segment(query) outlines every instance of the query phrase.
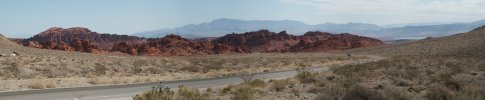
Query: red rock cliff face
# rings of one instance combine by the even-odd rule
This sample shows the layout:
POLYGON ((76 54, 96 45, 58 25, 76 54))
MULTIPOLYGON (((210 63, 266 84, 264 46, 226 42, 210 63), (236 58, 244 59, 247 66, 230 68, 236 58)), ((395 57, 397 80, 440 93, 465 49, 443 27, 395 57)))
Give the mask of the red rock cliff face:
POLYGON ((249 32, 241 34, 230 34, 219 38, 212 41, 218 43, 244 47, 248 48, 252 51, 257 52, 316 52, 320 51, 341 50, 355 48, 371 46, 380 45, 384 43, 379 40, 371 38, 354 35, 348 34, 347 33, 341 34, 334 34, 322 32, 308 32, 305 34, 300 36, 288 35, 285 31, 278 33, 271 32, 266 30, 261 30, 259 31, 249 32))
POLYGON ((114 43, 121 42, 131 42, 136 43, 141 42, 145 42, 145 40, 146 39, 133 36, 124 35, 104 34, 100 34, 96 32, 92 32, 92 31, 86 28, 76 27, 67 29, 54 27, 49 29, 34 36, 30 38, 23 40, 24 44, 29 42, 30 41, 38 41, 36 42, 42 43, 52 41, 65 42, 63 43, 70 44, 77 39, 79 40, 90 41, 92 45, 93 44, 97 45, 102 49, 111 49, 111 47, 114 43))
POLYGON ((287 49, 291 46, 296 44, 299 40, 297 36, 287 34, 286 31, 281 31, 283 32, 277 33, 271 32, 267 30, 258 30, 260 31, 249 32, 241 34, 235 34, 235 33, 224 36, 213 40, 213 42, 223 44, 236 46, 240 46, 248 48, 252 51, 255 52, 268 51, 282 49, 287 49))
POLYGON ((288 49, 282 51, 285 52, 319 52, 323 51, 342 50, 354 48, 368 47, 371 46, 381 45, 384 43, 383 42, 377 39, 359 36, 346 33, 340 34, 333 34, 321 32, 309 32, 299 37, 300 38, 300 42, 295 45, 292 46, 288 49))
POLYGON ((84 40, 80 40, 76 39, 70 44, 68 44, 61 41, 51 41, 45 42, 29 41, 29 42, 24 44, 24 46, 36 48, 47 49, 59 50, 66 51, 74 51, 92 53, 105 53, 106 51, 101 49, 96 45, 91 43, 91 42, 84 40))

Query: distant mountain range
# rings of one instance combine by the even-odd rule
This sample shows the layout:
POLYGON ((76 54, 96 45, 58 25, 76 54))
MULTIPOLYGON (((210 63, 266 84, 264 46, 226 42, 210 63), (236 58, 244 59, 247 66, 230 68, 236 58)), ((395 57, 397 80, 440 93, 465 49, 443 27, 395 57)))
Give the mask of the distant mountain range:
POLYGON ((311 25, 296 21, 288 20, 244 20, 221 18, 223 19, 217 19, 207 23, 196 24, 192 24, 174 28, 143 32, 132 34, 137 36, 153 38, 154 37, 162 37, 171 34, 175 34, 187 38, 215 37, 219 37, 229 33, 242 33, 250 31, 254 31, 264 29, 271 31, 286 31, 291 34, 300 35, 310 31, 320 31, 334 33, 349 33, 383 39, 411 39, 429 37, 439 37, 459 33, 467 32, 480 26, 485 25, 485 20, 468 23, 427 23, 421 24, 417 23, 411 24, 402 24, 379 26, 374 24, 360 23, 354 23, 340 24, 330 23, 311 25))
POLYGON ((187 38, 212 37, 219 37, 231 33, 242 33, 246 32, 259 30, 264 29, 277 32, 286 30, 289 34, 290 33, 297 35, 301 35, 309 31, 318 31, 325 30, 325 32, 340 33, 346 32, 359 33, 363 31, 373 31, 381 29, 379 26, 371 24, 357 23, 340 24, 326 23, 327 24, 309 25, 302 22, 287 20, 281 20, 277 21, 267 20, 254 20, 250 21, 233 19, 222 18, 222 19, 213 20, 212 22, 197 24, 193 24, 187 25, 180 27, 168 29, 164 29, 152 31, 138 33, 133 35, 137 36, 148 37, 162 37, 169 34, 175 34, 180 35, 187 38))

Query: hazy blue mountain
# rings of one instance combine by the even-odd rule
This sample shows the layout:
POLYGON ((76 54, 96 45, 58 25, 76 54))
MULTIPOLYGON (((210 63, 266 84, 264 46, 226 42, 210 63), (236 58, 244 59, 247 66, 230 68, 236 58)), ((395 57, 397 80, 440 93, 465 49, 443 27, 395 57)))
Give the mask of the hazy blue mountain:
MULTIPOLYGON (((324 24, 320 24, 312 26, 311 30, 312 29, 316 29, 318 31, 322 31, 334 33, 353 33, 355 34, 372 32, 377 31, 381 29, 383 29, 379 26, 374 24, 358 23, 337 24, 332 23, 328 23, 324 24)), ((362 35, 366 35, 364 34, 359 34, 362 35)))
POLYGON ((251 21, 232 19, 223 18, 221 19, 213 20, 212 22, 197 24, 192 24, 170 29, 164 29, 133 34, 137 36, 148 37, 161 37, 170 34, 175 34, 180 35, 184 37, 190 38, 209 37, 217 37, 225 35, 231 33, 240 33, 259 30, 264 29, 277 32, 286 30, 289 33, 298 34, 302 34, 308 31, 320 31, 340 33, 349 32, 355 33, 365 31, 374 31, 380 29, 378 25, 358 23, 338 24, 328 23, 324 24, 314 25, 309 25, 302 22, 287 20, 251 20, 251 21))
POLYGON ((387 28, 395 28, 399 27, 412 26, 424 26, 437 25, 450 24, 457 23, 455 22, 427 22, 425 23, 409 23, 395 24, 391 24, 383 25, 380 27, 387 28))
MULTIPOLYGON (((478 27, 485 25, 485 20, 481 20, 479 21, 468 23, 455 23, 451 24, 435 25, 414 26, 408 26, 392 28, 385 28, 381 30, 374 32, 373 31, 372 37, 385 38, 389 38, 398 39, 396 38, 403 39, 409 39, 419 37, 423 37, 421 38, 428 37, 438 37, 450 35, 454 34, 467 32, 478 27), (410 38, 405 38, 408 37, 410 38)), ((371 33, 366 33, 370 35, 371 33)))
POLYGON ((480 26, 485 25, 485 20, 468 23, 448 23, 444 22, 428 23, 417 23, 403 24, 383 25, 386 27, 382 27, 374 24, 360 23, 354 23, 340 24, 330 23, 311 25, 296 21, 288 20, 250 20, 252 21, 222 18, 205 23, 197 24, 192 24, 170 29, 164 29, 138 33, 133 35, 145 37, 162 37, 169 34, 176 34, 188 38, 213 37, 217 37, 232 33, 240 33, 265 29, 276 32, 285 30, 289 33, 299 35, 309 31, 321 31, 335 33, 350 33, 358 35, 390 40, 403 39, 419 39, 427 37, 437 37, 450 35, 469 31, 480 26))

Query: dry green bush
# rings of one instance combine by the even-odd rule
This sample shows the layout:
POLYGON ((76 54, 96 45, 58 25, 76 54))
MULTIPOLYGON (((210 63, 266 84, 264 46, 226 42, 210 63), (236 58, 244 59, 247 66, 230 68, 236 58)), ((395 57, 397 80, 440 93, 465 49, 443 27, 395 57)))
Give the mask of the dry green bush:
POLYGON ((389 100, 387 99, 386 99, 380 94, 376 91, 374 90, 368 89, 364 87, 360 86, 356 86, 343 97, 343 100, 389 100))
POLYGON ((174 100, 174 98, 173 98, 175 94, 173 90, 172 92, 169 88, 158 87, 160 88, 154 88, 150 91, 145 92, 141 94, 139 94, 133 97, 133 100, 174 100))
POLYGON ((32 82, 34 83, 30 83, 28 86, 29 88, 34 89, 44 89, 48 87, 44 84, 40 82, 32 82))
POLYGON ((226 87, 221 90, 220 93, 224 95, 225 94, 229 94, 227 93, 231 92, 233 86, 231 85, 230 85, 226 87))
POLYGON ((200 72, 202 69, 200 67, 194 66, 184 66, 186 67, 182 67, 180 70, 184 71, 195 72, 200 72))
POLYGON ((316 82, 317 78, 316 80, 316 77, 313 76, 316 75, 308 71, 300 71, 295 77, 302 83, 312 83, 316 82))
POLYGON ((234 95, 235 96, 231 98, 234 100, 255 100, 256 98, 256 96, 255 96, 257 92, 257 91, 249 87, 242 87, 238 89, 237 90, 237 91, 233 93, 234 95))
POLYGON ((103 80, 99 78, 93 78, 89 79, 88 83, 95 85, 102 84, 103 84, 103 80))
POLYGON ((206 93, 202 93, 197 89, 193 89, 182 86, 180 86, 176 96, 177 100, 210 100, 210 95, 206 93))
POLYGON ((425 97, 430 100, 452 100, 452 99, 454 96, 453 92, 450 90, 442 86, 433 86, 435 87, 431 87, 428 91, 428 92, 425 97))
POLYGON ((211 70, 216 70, 216 71, 220 70, 224 68, 222 65, 207 65, 206 67, 205 65, 203 69, 202 67, 203 72, 206 73, 210 71, 211 70))
POLYGON ((286 89, 288 84, 289 83, 285 80, 273 80, 272 82, 271 80, 272 86, 271 88, 277 91, 281 91, 280 92, 286 89))
POLYGON ((53 82, 41 81, 34 81, 32 82, 26 86, 32 89, 41 89, 52 88, 56 88, 57 86, 57 84, 53 82))
POLYGON ((106 74, 106 72, 108 69, 106 66, 99 63, 95 63, 95 67, 94 65, 95 69, 94 72, 98 75, 102 75, 106 74))
POLYGON ((481 71, 485 71, 485 62, 483 62, 478 65, 478 70, 481 71))
POLYGON ((254 80, 251 80, 247 82, 244 83, 242 83, 251 87, 257 87, 262 88, 266 86, 266 82, 262 80, 258 79, 254 80))

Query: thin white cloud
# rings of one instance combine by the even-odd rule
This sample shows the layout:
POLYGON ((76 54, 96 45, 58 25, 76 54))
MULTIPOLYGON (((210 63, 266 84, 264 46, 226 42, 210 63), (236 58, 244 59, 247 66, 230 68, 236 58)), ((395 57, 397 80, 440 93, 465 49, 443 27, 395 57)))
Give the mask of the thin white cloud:
POLYGON ((311 7, 318 10, 316 13, 327 16, 332 16, 343 17, 342 21, 343 20, 357 20, 359 19, 364 20, 369 20, 380 21, 380 23, 413 22, 420 22, 447 21, 445 20, 461 21, 481 19, 485 19, 485 0, 280 0, 281 2, 288 3, 292 3, 305 5, 311 7))

